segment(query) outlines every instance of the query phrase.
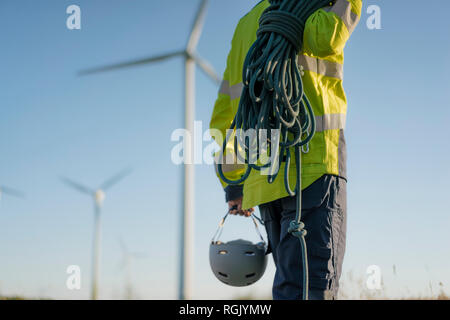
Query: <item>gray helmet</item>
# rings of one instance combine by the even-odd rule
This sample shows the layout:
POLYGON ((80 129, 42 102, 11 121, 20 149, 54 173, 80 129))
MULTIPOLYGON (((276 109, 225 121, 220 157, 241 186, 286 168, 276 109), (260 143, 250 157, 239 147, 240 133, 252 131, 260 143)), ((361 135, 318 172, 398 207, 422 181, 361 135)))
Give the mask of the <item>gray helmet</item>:
POLYGON ((248 286, 258 281, 264 274, 267 264, 267 258, 266 254, 267 246, 259 231, 255 216, 252 216, 254 222, 258 233, 261 238, 262 242, 255 244, 249 241, 240 239, 227 242, 227 243, 215 240, 216 236, 222 228, 228 213, 222 220, 216 233, 210 245, 209 255, 210 265, 215 276, 222 282, 228 285, 238 287, 248 286))

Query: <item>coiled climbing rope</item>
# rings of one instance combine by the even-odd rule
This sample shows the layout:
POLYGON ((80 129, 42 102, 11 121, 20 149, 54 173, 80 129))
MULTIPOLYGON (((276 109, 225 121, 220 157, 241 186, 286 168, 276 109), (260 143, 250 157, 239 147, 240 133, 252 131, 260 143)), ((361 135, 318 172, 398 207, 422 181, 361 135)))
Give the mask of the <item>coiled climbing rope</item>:
POLYGON ((267 170, 268 182, 272 183, 278 175, 278 165, 285 160, 284 182, 287 193, 291 196, 296 196, 296 218, 291 223, 288 231, 300 240, 302 254, 303 276, 303 299, 308 300, 308 263, 305 237, 307 233, 301 220, 301 153, 309 151, 309 143, 315 134, 316 128, 315 118, 310 102, 304 93, 302 81, 302 71, 298 63, 298 55, 302 49, 304 28, 307 20, 316 10, 332 4, 329 0, 269 0, 269 5, 260 18, 257 39, 250 48, 245 60, 243 70, 243 89, 238 109, 223 145, 222 153, 218 165, 218 172, 223 181, 231 185, 241 184, 248 178, 252 170, 267 170), (231 180, 224 176, 222 165, 224 152, 234 131, 235 152, 239 160, 247 165, 246 173, 237 180, 231 180), (296 168, 296 185, 293 191, 289 183, 289 170, 291 159, 291 149, 294 153, 296 168), (251 129, 259 133, 262 130, 278 132, 278 139, 272 139, 258 134, 254 139, 243 133, 251 129), (258 160, 262 153, 269 151, 270 158, 277 161, 263 164, 258 160), (244 154, 243 158, 238 149, 238 143, 244 154))

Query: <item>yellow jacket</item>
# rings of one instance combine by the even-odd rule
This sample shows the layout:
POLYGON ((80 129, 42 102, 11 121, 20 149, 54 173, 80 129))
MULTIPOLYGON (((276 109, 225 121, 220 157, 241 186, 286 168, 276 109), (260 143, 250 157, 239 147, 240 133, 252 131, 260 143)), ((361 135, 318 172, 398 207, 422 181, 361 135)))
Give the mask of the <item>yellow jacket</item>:
MULTIPOLYGON (((299 60, 304 69, 303 81, 305 93, 311 102, 317 123, 317 131, 310 144, 310 152, 302 155, 302 189, 306 188, 323 175, 330 174, 346 178, 346 150, 344 134, 347 106, 347 101, 343 86, 344 47, 351 34, 359 22, 362 8, 362 0, 337 0, 333 6, 320 9, 310 16, 305 26, 302 52, 299 56, 299 60)), ((258 22, 262 13, 270 4, 265 0, 259 3, 245 16, 238 23, 233 38, 226 68, 210 122, 210 129, 219 129, 224 137, 230 127, 238 108, 242 87, 242 69, 247 52, 256 39, 256 33, 259 26, 258 22)), ((243 187, 243 208, 246 209, 281 198, 288 196, 284 186, 282 174, 270 185, 267 181, 267 177, 253 170, 243 187)), ((234 180, 240 178, 245 170, 245 165, 223 165, 223 171, 227 177, 234 180)), ((295 163, 291 161, 290 178, 291 185, 295 186, 295 163)), ((280 166, 280 172, 284 171, 284 162, 280 166)), ((214 137, 221 147, 223 142, 214 137)), ((222 186, 226 188, 226 184, 221 180, 222 186)))

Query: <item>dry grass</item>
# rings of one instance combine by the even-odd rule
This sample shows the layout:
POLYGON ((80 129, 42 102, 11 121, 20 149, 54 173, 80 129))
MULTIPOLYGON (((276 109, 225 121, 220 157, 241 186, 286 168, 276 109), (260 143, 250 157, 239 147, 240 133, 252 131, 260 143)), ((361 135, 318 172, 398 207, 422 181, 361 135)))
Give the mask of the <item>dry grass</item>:
MULTIPOLYGON (((434 297, 428 296, 412 296, 400 298, 391 298, 387 296, 380 294, 368 294, 366 293, 361 295, 358 299, 352 299, 355 300, 423 300, 421 301, 430 300, 450 300, 450 296, 444 293, 440 293, 440 294, 434 297)), ((270 296, 263 298, 255 297, 251 295, 244 295, 242 296, 238 296, 232 299, 235 300, 273 300, 270 296)), ((349 300, 345 296, 341 296, 339 300, 349 300)))
POLYGON ((2 301, 7 300, 28 300, 23 297, 18 296, 6 297, 1 297, 0 295, 0 300, 4 300, 2 301))
MULTIPOLYGON (((421 291, 424 292, 429 292, 422 294, 413 294, 406 290, 407 292, 400 296, 396 296, 390 295, 387 287, 383 281, 381 284, 381 289, 377 290, 369 290, 366 285, 364 276, 355 276, 351 270, 341 280, 341 286, 339 294, 339 300, 450 300, 450 296, 447 294, 442 281, 434 285, 430 280, 427 288, 421 291)), ((262 296, 253 296, 250 294, 235 297, 234 300, 271 300, 271 294, 269 293, 262 296)), ((393 271, 394 280, 396 277, 396 269, 394 265, 393 271)))
MULTIPOLYGON (((341 281, 341 289, 339 295, 339 299, 349 300, 347 299, 356 300, 450 300, 450 296, 447 294, 442 281, 434 285, 430 280, 427 287, 420 291, 425 293, 414 294, 409 292, 408 288, 406 288, 406 293, 404 293, 400 296, 394 296, 388 293, 392 291, 385 285, 384 281, 382 281, 380 290, 371 290, 367 289, 365 276, 354 276, 353 272, 349 271, 341 281)), ((394 264, 393 269, 392 280, 395 284, 397 278, 396 266, 394 264)))

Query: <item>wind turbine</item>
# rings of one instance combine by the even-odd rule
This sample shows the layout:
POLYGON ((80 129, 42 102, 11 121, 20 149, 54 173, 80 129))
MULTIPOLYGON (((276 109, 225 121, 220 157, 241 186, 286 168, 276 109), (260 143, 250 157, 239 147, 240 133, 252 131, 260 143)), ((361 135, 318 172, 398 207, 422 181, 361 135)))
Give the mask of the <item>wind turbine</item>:
POLYGON ((126 245, 122 238, 119 238, 119 241, 122 252, 122 260, 120 266, 125 272, 126 280, 125 290, 127 300, 132 299, 133 294, 132 293, 132 285, 131 270, 131 266, 133 259, 139 259, 147 257, 147 255, 143 253, 137 252, 131 252, 126 245))
POLYGON ((100 187, 94 190, 70 179, 65 177, 61 177, 61 180, 70 187, 80 192, 91 196, 94 201, 94 225, 93 248, 92 280, 91 297, 92 300, 96 300, 98 297, 99 266, 100 260, 100 233, 101 229, 100 227, 102 206, 106 196, 105 192, 120 181, 126 176, 131 173, 131 169, 128 168, 115 175, 100 185, 100 187))
MULTIPOLYGON (((207 9, 208 0, 202 0, 199 7, 187 44, 183 50, 176 51, 161 55, 95 68, 84 70, 78 74, 85 75, 160 62, 176 57, 183 57, 185 64, 185 86, 184 90, 185 100, 185 108, 184 112, 185 122, 185 128, 189 133, 194 133, 195 107, 195 66, 198 65, 203 72, 215 82, 219 85, 220 79, 210 64, 199 56, 196 51, 202 31, 207 9)), ((193 162, 193 144, 191 139, 185 139, 184 144, 184 153, 185 159, 183 181, 183 209, 181 219, 180 254, 179 279, 179 300, 190 299, 192 296, 193 269, 194 223, 194 178, 195 172, 193 162)))

